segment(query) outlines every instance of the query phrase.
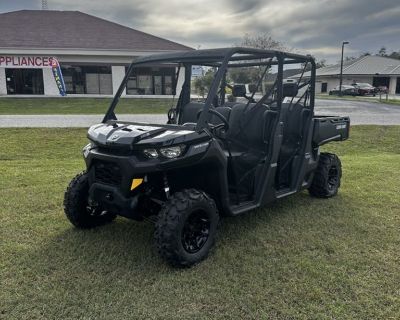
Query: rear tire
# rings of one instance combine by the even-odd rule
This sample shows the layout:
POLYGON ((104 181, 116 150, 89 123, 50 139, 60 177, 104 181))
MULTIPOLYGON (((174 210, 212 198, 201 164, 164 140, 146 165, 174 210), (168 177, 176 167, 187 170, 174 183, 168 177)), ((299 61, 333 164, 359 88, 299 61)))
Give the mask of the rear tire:
POLYGON ((189 267, 201 261, 207 257, 216 240, 216 234, 219 217, 215 202, 207 195, 203 192, 193 189, 185 189, 172 195, 163 206, 159 214, 158 220, 155 226, 155 240, 158 251, 162 258, 166 260, 171 265, 177 267, 189 267))
POLYGON ((103 210, 98 206, 89 206, 89 188, 88 177, 86 171, 83 171, 73 178, 68 186, 64 196, 64 211, 68 219, 75 227, 85 229, 91 228, 109 223, 115 219, 116 214, 111 213, 103 210))
POLYGON ((340 186, 342 173, 341 162, 337 155, 329 153, 321 153, 318 166, 314 174, 314 177, 310 187, 309 188, 309 193, 313 196, 321 198, 327 198, 332 197, 336 195, 340 186))

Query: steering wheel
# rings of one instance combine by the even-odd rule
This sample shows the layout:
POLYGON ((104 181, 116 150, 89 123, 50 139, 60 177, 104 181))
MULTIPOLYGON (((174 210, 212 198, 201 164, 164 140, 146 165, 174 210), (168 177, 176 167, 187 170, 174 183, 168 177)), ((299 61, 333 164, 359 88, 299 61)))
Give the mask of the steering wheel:
MULTIPOLYGON (((222 123, 217 125, 213 125, 213 129, 223 128, 226 130, 230 129, 229 128, 229 124, 226 118, 219 112, 214 109, 209 109, 208 112, 214 115, 219 118, 222 122, 222 123)), ((198 120, 200 116, 203 111, 204 110, 199 110, 199 111, 197 114, 197 118, 198 120)))

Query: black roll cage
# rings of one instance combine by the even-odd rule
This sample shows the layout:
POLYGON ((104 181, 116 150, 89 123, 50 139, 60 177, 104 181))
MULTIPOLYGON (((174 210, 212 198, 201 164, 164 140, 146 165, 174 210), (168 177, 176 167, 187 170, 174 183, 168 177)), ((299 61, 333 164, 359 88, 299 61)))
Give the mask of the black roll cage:
MULTIPOLYGON (((277 110, 280 111, 283 99, 283 66, 289 64, 304 64, 303 71, 296 84, 301 88, 307 85, 309 86, 309 109, 313 115, 314 109, 314 102, 316 66, 313 56, 307 55, 303 55, 273 50, 267 50, 237 47, 232 48, 199 50, 151 55, 138 58, 131 63, 102 121, 104 123, 108 121, 117 119, 114 112, 117 104, 125 88, 133 69, 139 66, 147 66, 158 63, 172 63, 185 68, 185 79, 182 91, 178 101, 178 109, 190 101, 190 91, 191 69, 192 65, 203 65, 218 68, 207 96, 204 106, 197 123, 196 130, 198 131, 208 128, 208 124, 211 116, 209 110, 215 97, 218 93, 221 83, 225 76, 228 68, 237 67, 266 66, 267 68, 275 64, 278 68, 278 73, 274 86, 276 86, 276 93, 277 110), (309 62, 311 66, 311 75, 308 81, 302 84, 300 83, 309 62), (268 59, 268 61, 263 61, 263 59, 268 59), (240 63, 236 62, 244 61, 240 63)), ((259 103, 266 99, 267 95, 263 95, 259 103)), ((297 101, 297 102, 304 98, 305 92, 297 101)), ((292 97, 291 104, 295 98, 292 97)))

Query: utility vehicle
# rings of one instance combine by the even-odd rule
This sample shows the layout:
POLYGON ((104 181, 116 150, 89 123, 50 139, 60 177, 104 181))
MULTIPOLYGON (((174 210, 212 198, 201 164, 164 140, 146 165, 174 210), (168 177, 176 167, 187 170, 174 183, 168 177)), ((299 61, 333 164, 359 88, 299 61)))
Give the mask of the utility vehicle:
POLYGON ((151 220, 155 222, 155 242, 161 256, 174 266, 190 266, 204 259, 214 245, 220 216, 233 216, 249 212, 276 200, 307 189, 311 195, 324 198, 333 197, 338 191, 342 172, 339 158, 333 154, 320 152, 320 146, 332 141, 340 141, 348 138, 350 121, 348 117, 314 116, 315 76, 315 63, 312 57, 289 53, 247 48, 226 48, 163 54, 141 57, 131 64, 101 124, 92 126, 88 131, 89 144, 82 149, 87 169, 73 178, 66 191, 64 202, 65 214, 73 225, 79 228, 90 228, 111 222, 117 215, 136 220, 151 220), (175 89, 180 88, 179 97, 168 113, 167 124, 154 124, 131 122, 117 118, 118 101, 135 69, 154 65, 174 67, 175 73, 175 89), (215 73, 204 102, 191 100, 192 66, 201 66, 215 73), (246 92, 246 86, 230 82, 230 72, 236 68, 259 73, 251 95, 246 92), (303 72, 298 80, 283 80, 284 68, 303 65, 303 72), (265 82, 266 74, 278 73, 274 82, 265 82), (311 70, 310 78, 303 79, 304 70, 311 70), (235 101, 227 102, 227 87, 230 93, 235 101))

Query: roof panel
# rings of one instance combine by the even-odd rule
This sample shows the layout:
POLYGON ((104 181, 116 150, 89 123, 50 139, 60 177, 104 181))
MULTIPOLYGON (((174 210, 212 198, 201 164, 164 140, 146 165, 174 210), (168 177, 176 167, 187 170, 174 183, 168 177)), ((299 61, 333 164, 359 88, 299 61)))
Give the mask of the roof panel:
MULTIPOLYGON (((400 76, 400 60, 385 57, 377 56, 365 56, 351 61, 346 61, 343 66, 343 75, 374 75, 378 74, 385 75, 395 75, 400 76)), ((335 65, 321 68, 316 70, 316 76, 336 76, 340 74, 340 64, 335 65)), ((308 72, 303 75, 306 76, 310 76, 310 72, 308 72)), ((295 78, 300 76, 300 74, 293 76, 295 78)))
POLYGON ((225 57, 229 57, 229 62, 248 62, 255 61, 255 65, 259 65, 264 60, 270 58, 273 64, 274 60, 278 55, 285 59, 285 63, 298 59, 297 61, 309 61, 311 57, 281 51, 271 50, 266 50, 254 48, 242 47, 230 47, 226 48, 221 48, 197 50, 158 54, 149 55, 140 57, 135 60, 135 63, 144 64, 158 62, 183 62, 195 64, 198 63, 208 63, 221 62, 225 57))
POLYGON ((112 22, 90 15, 77 11, 24 10, 0 14, 0 48, 14 48, 79 49, 143 51, 172 51, 193 50, 192 48, 158 37, 112 22))

